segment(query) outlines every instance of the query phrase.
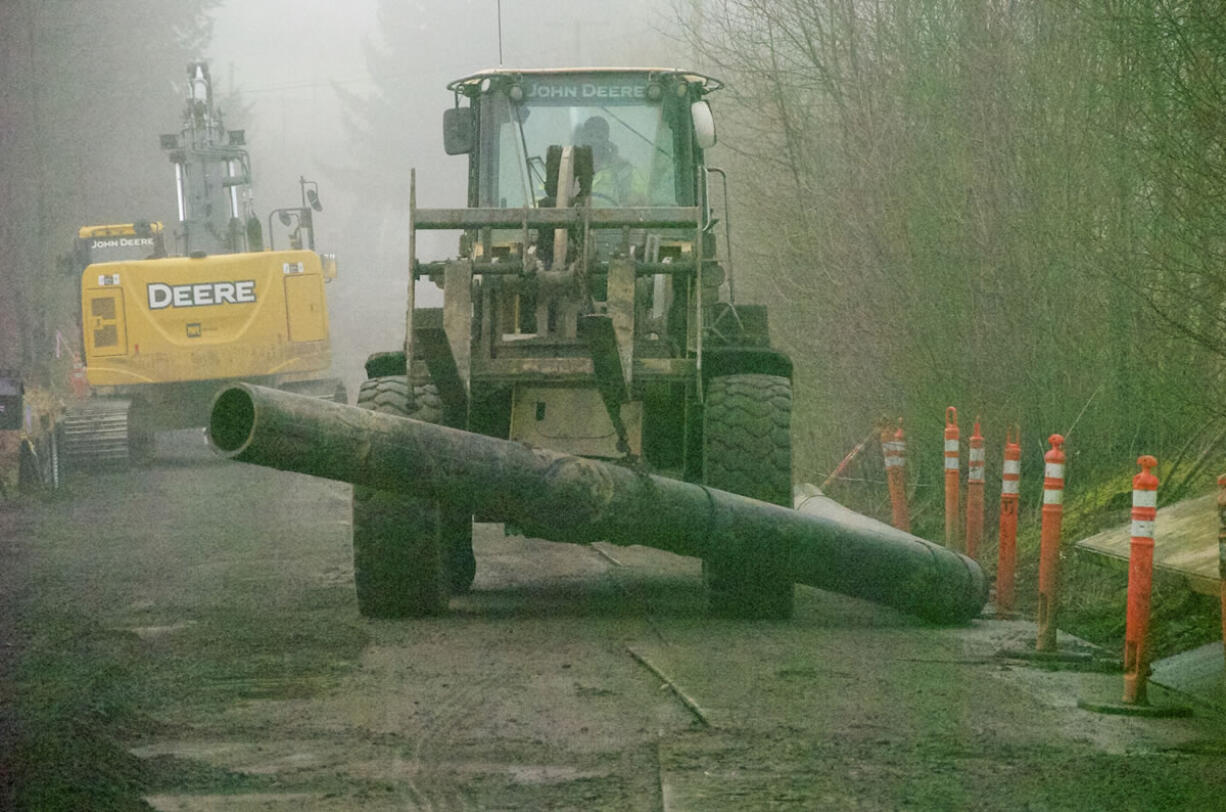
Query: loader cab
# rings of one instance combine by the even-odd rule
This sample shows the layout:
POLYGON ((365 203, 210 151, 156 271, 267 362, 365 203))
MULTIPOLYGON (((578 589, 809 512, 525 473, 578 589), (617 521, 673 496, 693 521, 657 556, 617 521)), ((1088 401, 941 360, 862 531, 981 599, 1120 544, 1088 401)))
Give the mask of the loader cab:
POLYGON ((448 154, 469 154, 469 207, 538 207, 556 204, 552 149, 588 146, 592 156, 592 183, 585 203, 593 207, 691 206, 703 203, 702 143, 713 143, 713 128, 707 138, 709 111, 701 98, 720 84, 712 78, 677 71, 604 69, 575 71, 488 71, 450 83, 458 104, 444 118, 445 147, 448 154), (694 105, 708 113, 696 132, 694 105))

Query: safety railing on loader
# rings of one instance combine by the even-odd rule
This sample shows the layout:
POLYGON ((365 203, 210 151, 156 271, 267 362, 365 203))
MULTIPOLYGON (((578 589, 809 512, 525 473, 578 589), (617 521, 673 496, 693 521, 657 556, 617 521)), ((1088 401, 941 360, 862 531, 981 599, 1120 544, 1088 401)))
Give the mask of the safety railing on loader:
POLYGON ((562 208, 544 207, 524 207, 520 208, 457 208, 413 209, 413 227, 419 230, 450 230, 487 227, 496 228, 525 228, 582 226, 601 229, 628 227, 637 228, 697 228, 701 221, 699 207, 631 207, 609 208, 573 207, 562 208))
MULTIPOLYGON (((636 229, 672 229, 694 231, 697 245, 701 223, 701 211, 698 207, 558 208, 457 208, 413 209, 411 221, 411 232, 418 230, 469 230, 518 229, 524 232, 522 241, 525 245, 529 243, 528 231, 535 229, 582 229, 585 236, 593 230, 636 229)), ((636 275, 645 276, 663 273, 683 275, 693 273, 701 261, 701 256, 696 260, 682 260, 667 262, 636 262, 636 275)), ((513 258, 473 262, 473 272, 487 274, 511 274, 524 272, 525 266, 523 261, 513 258)), ((446 262, 421 263, 414 258, 414 277, 420 277, 441 272, 446 262)), ((607 263, 591 262, 589 270, 600 272, 607 270, 607 263)))

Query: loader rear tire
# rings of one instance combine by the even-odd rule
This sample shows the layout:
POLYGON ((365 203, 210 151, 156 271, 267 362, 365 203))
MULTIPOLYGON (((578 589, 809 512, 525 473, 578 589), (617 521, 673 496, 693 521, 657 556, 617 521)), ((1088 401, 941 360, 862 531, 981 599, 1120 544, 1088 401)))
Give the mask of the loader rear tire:
MULTIPOLYGON (((707 385, 703 423, 703 481, 707 486, 790 507, 792 485, 790 423, 792 401, 790 380, 786 377, 758 374, 736 374, 711 378, 707 385)), ((789 549, 766 549, 750 538, 727 538, 720 554, 703 557, 703 572, 708 588, 709 608, 714 615, 752 619, 787 619, 793 615, 794 596, 789 549)))
MULTIPOLYGON (((389 618, 429 616, 443 613, 447 607, 448 592, 471 585, 472 575, 457 578, 450 563, 463 549, 471 556, 472 519, 466 510, 432 500, 356 486, 353 497, 353 543, 355 582, 359 612, 366 617, 389 618)), ((406 376, 387 376, 364 381, 356 401, 359 407, 433 423, 442 421, 442 403, 433 385, 414 386, 411 407, 406 376)))

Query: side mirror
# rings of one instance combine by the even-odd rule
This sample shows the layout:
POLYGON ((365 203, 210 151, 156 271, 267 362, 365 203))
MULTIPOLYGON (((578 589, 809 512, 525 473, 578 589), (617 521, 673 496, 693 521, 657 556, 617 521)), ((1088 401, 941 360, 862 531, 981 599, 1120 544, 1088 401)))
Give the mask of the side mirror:
POLYGON ((716 143, 716 132, 714 119, 709 105, 704 99, 691 104, 691 114, 696 142, 700 148, 707 149, 713 147, 716 143))
POLYGON ((471 153, 475 145, 475 121, 471 107, 454 107, 444 111, 443 121, 444 149, 447 155, 457 155, 471 153))
POLYGON ((322 206, 318 194, 315 189, 311 188, 306 190, 306 197, 310 206, 314 211, 321 212, 322 210, 322 206))

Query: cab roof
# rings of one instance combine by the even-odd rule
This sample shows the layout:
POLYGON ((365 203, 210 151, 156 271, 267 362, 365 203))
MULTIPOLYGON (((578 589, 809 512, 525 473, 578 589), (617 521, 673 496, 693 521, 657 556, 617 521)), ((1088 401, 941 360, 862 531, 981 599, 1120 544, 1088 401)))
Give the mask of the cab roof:
POLYGON ((487 69, 453 81, 446 86, 448 90, 469 95, 479 92, 498 79, 513 80, 525 75, 560 77, 607 74, 637 74, 652 77, 677 77, 690 84, 700 85, 702 95, 723 88, 723 83, 716 78, 695 72, 678 68, 652 67, 584 67, 579 68, 543 68, 521 69, 499 68, 487 69))

